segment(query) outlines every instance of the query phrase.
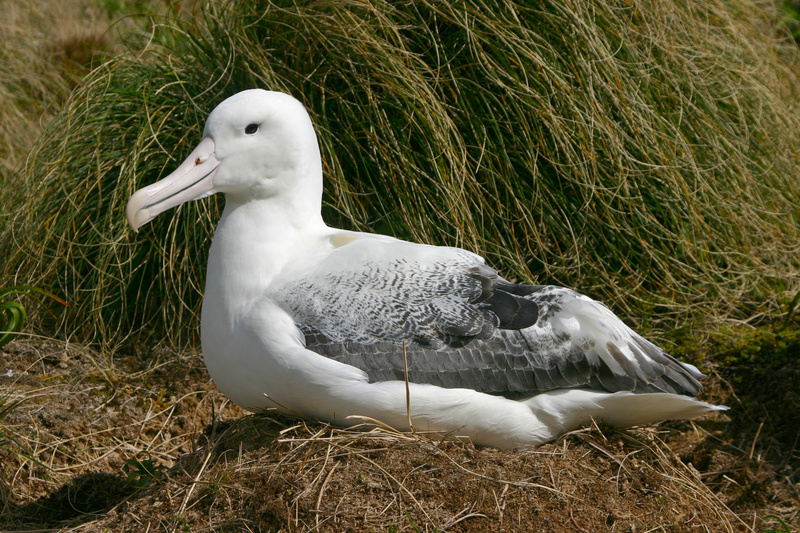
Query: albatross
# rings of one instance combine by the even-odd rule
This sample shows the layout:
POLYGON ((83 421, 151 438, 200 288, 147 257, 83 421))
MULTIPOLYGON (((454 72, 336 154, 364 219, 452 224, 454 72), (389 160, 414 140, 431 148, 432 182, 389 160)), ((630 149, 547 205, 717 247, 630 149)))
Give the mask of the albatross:
POLYGON ((274 408, 348 427, 371 419, 398 429, 441 433, 442 437, 465 438, 478 445, 502 448, 526 447, 542 444, 595 419, 617 426, 647 425, 668 419, 690 418, 723 408, 696 399, 703 374, 690 364, 680 362, 624 325, 606 306, 568 288, 511 283, 486 264, 483 258, 466 250, 407 242, 388 236, 330 228, 322 219, 323 172, 317 137, 306 108, 289 94, 258 89, 243 91, 223 101, 209 114, 199 146, 169 176, 132 194, 125 210, 134 231, 171 207, 223 192, 225 205, 210 248, 201 318, 201 349, 211 377, 225 396, 248 411, 274 408))

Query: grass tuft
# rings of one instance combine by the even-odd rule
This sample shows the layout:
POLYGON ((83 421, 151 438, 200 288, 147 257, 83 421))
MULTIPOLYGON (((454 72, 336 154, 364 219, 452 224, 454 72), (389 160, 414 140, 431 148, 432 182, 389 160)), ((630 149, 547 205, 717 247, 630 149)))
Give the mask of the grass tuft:
POLYGON ((466 247, 481 253, 508 277, 526 281, 570 285, 605 301, 638 326, 661 330, 708 319, 751 320, 783 314, 800 287, 800 180, 797 47, 775 35, 777 11, 769 4, 715 0, 701 3, 613 2, 386 2, 376 1, 281 2, 241 1, 206 3, 197 19, 187 22, 171 16, 156 20, 151 33, 130 39, 130 52, 97 68, 39 140, 19 178, 26 199, 0 232, 0 255, 8 258, 0 275, 67 295, 72 304, 60 325, 83 336, 116 341, 129 332, 164 334, 175 341, 194 341, 208 244, 223 201, 220 197, 179 207, 135 235, 125 226, 124 205, 132 191, 168 173, 197 144, 206 115, 224 98, 251 86, 287 91, 305 102, 319 133, 327 178, 324 214, 331 225, 386 233, 417 241, 466 247))

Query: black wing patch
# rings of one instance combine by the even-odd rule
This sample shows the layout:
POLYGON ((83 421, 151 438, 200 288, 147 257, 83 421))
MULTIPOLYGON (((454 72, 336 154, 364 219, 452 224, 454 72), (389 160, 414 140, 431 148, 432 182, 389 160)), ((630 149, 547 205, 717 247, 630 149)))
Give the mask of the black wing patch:
MULTIPOLYGON (((491 338, 496 329, 520 330, 535 325, 539 317, 539 306, 534 300, 524 298, 526 292, 518 288, 523 286, 506 283, 499 284, 494 281, 498 279, 495 271, 487 267, 473 267, 467 279, 474 280, 476 290, 472 292, 477 295, 467 300, 462 308, 458 320, 450 320, 442 313, 437 323, 435 338, 417 336, 412 338, 417 344, 427 347, 437 346, 440 342, 451 348, 463 348, 475 340, 486 340, 491 338), (463 308, 471 308, 480 311, 472 316, 472 320, 464 320, 469 314, 463 312, 463 308)), ((528 294, 536 290, 537 286, 526 286, 531 290, 528 294)))

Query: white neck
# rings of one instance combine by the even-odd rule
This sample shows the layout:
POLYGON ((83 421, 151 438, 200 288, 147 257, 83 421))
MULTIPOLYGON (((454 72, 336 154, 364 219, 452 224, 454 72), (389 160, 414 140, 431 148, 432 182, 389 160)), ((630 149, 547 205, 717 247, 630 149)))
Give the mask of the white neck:
POLYGON ((299 243, 315 244, 329 232, 322 219, 318 205, 309 207, 309 198, 299 202, 288 201, 285 197, 254 200, 240 204, 228 196, 224 211, 216 230, 209 254, 203 314, 205 322, 207 311, 217 318, 235 322, 248 308, 241 303, 254 301, 263 296, 273 280, 297 256, 305 251, 299 243), (207 305, 216 309, 206 309, 207 305))

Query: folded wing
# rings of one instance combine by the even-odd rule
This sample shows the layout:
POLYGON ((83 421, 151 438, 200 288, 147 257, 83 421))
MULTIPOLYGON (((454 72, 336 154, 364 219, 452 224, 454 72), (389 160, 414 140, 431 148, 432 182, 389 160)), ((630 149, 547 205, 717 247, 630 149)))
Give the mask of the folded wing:
POLYGON ((555 389, 585 388, 604 391, 667 392, 693 396, 702 388, 698 380, 704 376, 693 366, 679 362, 631 330, 604 305, 567 288, 513 284, 499 277, 480 257, 462 250, 413 244, 401 241, 361 239, 333 251, 326 259, 276 285, 275 299, 289 312, 304 335, 307 349, 365 371, 372 382, 404 379, 406 368, 410 382, 431 384, 448 388, 465 388, 516 399, 555 389))

